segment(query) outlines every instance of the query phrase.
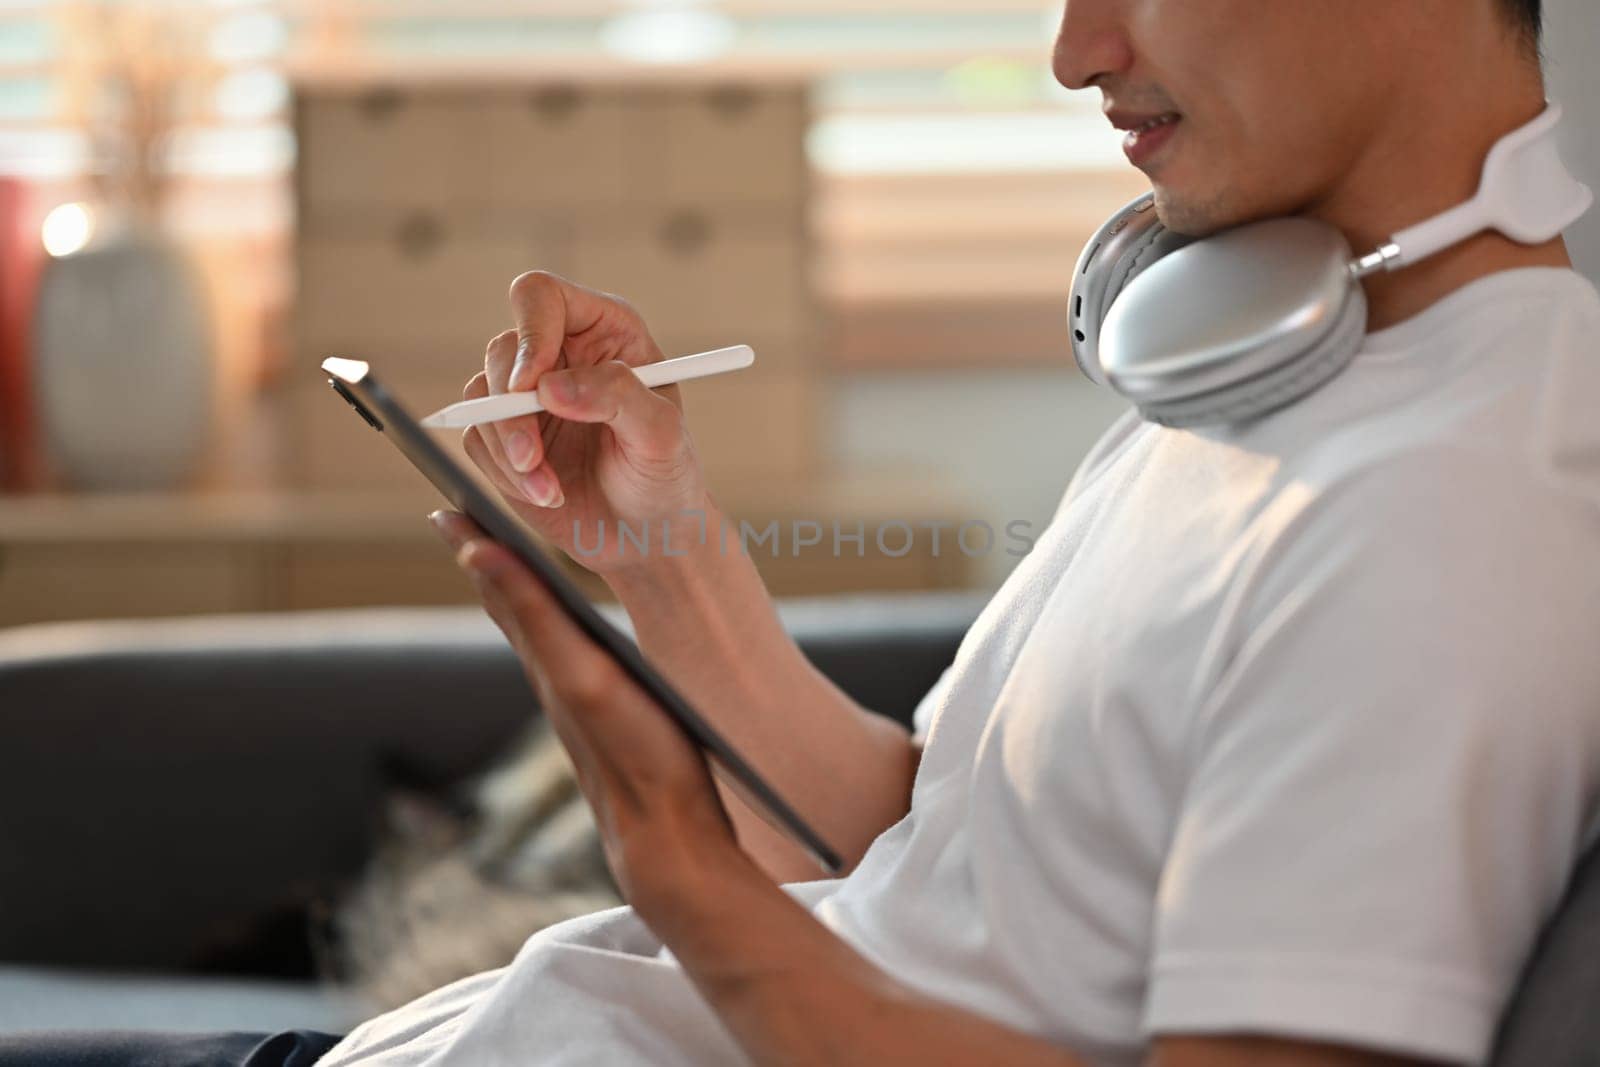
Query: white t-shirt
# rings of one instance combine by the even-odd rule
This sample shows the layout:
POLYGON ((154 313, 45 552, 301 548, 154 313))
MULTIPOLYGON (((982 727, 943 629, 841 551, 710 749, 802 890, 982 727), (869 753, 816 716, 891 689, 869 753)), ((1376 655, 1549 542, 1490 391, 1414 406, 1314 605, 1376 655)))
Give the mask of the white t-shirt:
MULTIPOLYGON (((1242 428, 1175 432, 1124 417, 1083 464, 1051 526, 980 618, 915 718, 927 740, 908 815, 880 836, 849 878, 789 887, 827 925, 904 983, 1115 1067, 1138 1064, 1153 1033, 1250 1032, 1317 1039, 1481 1064, 1525 956, 1595 825, 1600 738, 1600 296, 1572 271, 1529 268, 1480 279, 1402 325, 1373 335, 1345 374, 1301 404, 1242 428)), ((670 956, 625 908, 539 933, 508 968, 466 980, 360 1027, 324 1065, 705 1064, 739 1061, 739 1052, 670 956)))

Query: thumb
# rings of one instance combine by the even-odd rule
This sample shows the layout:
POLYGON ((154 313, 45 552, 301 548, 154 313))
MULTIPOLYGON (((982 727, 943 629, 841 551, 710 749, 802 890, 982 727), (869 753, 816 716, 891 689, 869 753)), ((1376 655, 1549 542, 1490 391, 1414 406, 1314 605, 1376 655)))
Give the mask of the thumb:
POLYGON ((673 401, 647 387, 625 363, 613 360, 587 367, 552 371, 539 378, 538 395, 546 410, 556 417, 578 422, 607 424, 613 431, 624 450, 652 460, 663 461, 679 458, 688 442, 681 410, 673 401))

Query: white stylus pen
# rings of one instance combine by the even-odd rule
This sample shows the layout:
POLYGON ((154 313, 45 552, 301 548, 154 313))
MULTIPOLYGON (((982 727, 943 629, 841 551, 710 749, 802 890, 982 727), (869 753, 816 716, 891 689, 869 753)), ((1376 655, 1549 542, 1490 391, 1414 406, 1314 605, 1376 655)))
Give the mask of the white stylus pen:
MULTIPOLYGON (((647 387, 654 388, 741 369, 754 364, 754 351, 748 344, 736 346, 670 359, 630 368, 647 387)), ((542 412, 544 408, 534 390, 486 397, 452 404, 422 419, 421 425, 431 428, 462 428, 542 412)))

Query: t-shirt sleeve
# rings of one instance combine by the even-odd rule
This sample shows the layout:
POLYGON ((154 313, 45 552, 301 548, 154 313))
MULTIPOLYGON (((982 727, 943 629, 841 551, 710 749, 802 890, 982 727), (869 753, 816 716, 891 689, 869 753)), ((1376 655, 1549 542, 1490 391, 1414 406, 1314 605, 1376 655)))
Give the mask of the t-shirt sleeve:
POLYGON ((925 743, 936 711, 942 705, 952 680, 952 667, 946 667, 934 684, 918 703, 912 714, 912 740, 919 747, 925 743))
POLYGON ((1308 503, 1251 558, 1209 683, 1200 683, 1188 781, 1159 886, 1145 1023, 1148 1034, 1254 1033, 1346 1044, 1469 1064, 1485 1062, 1498 1020, 1540 927, 1554 907, 1591 829, 1600 715, 1600 535, 1593 512, 1518 475, 1435 457, 1398 463, 1378 475, 1308 496, 1308 503))

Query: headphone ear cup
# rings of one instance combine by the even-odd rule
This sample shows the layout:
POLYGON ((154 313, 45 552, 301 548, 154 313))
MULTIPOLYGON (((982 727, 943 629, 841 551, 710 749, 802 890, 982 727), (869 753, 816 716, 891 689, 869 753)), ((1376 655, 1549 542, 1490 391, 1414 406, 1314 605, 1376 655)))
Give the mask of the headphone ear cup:
POLYGON ((1109 387, 1136 404, 1148 420, 1174 427, 1250 421, 1306 396, 1341 371, 1361 345, 1366 319, 1365 295, 1348 268, 1352 255, 1345 235, 1325 223, 1290 216, 1238 226, 1160 258, 1126 281, 1102 323, 1097 357, 1109 387))
POLYGON ((1234 387, 1207 394, 1139 405, 1142 418, 1159 425, 1180 429, 1223 424, 1238 424, 1261 418, 1304 398, 1334 379, 1356 358, 1366 337, 1368 305, 1361 285, 1351 285, 1349 296, 1332 331, 1307 351, 1258 377, 1234 387))
POLYGON ((1079 258, 1070 295, 1073 355, 1081 371, 1099 386, 1108 384, 1099 357, 1099 333, 1113 303, 1132 280, 1166 255, 1192 243, 1193 239, 1168 231, 1154 211, 1154 194, 1147 193, 1125 206, 1102 225, 1079 258))

